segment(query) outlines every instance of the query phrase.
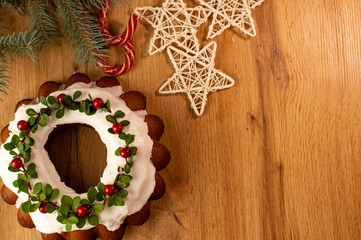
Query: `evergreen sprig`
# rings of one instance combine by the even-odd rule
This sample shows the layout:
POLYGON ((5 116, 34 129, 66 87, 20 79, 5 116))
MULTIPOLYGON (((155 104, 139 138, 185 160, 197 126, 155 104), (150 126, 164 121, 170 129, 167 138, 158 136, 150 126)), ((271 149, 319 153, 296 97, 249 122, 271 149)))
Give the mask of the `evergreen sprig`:
MULTIPOLYGON (((104 55, 107 51, 106 46, 106 41, 101 31, 94 13, 99 10, 109 2, 106 0, 0 0, 0 6, 8 6, 16 9, 19 13, 27 15, 30 19, 32 26, 29 31, 17 34, 2 35, 2 29, 0 26, 0 92, 6 93, 7 85, 9 81, 8 70, 8 62, 13 60, 12 55, 17 54, 29 56, 35 62, 37 53, 47 44, 52 45, 56 45, 56 40, 64 34, 75 53, 75 60, 79 67, 87 63, 88 69, 97 65, 97 58, 104 55)), ((116 6, 118 2, 123 7, 122 1, 130 6, 130 0, 111 0, 116 6)))

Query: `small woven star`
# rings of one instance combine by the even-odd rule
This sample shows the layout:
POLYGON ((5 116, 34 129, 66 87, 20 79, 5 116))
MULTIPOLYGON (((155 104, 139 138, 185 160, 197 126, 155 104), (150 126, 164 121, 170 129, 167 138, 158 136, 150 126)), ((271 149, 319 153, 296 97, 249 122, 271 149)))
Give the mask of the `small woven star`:
POLYGON ((191 55, 181 50, 171 46, 167 50, 169 56, 171 61, 174 66, 176 73, 170 78, 160 87, 159 92, 162 94, 186 93, 191 103, 191 106, 197 115, 200 116, 203 114, 207 99, 208 92, 213 92, 224 89, 229 88, 234 85, 234 80, 219 70, 214 68, 214 60, 217 46, 215 42, 211 42, 198 52, 191 55))
POLYGON ((207 21, 208 13, 200 6, 193 8, 187 8, 185 3, 181 0, 166 0, 162 5, 162 7, 143 7, 135 9, 135 13, 140 17, 148 22, 155 29, 150 44, 149 54, 152 55, 163 50, 168 46, 175 42, 176 43, 188 52, 197 52, 199 49, 199 44, 196 35, 196 28, 207 21))
POLYGON ((248 0, 248 4, 252 10, 253 9, 256 8, 256 7, 261 5, 262 4, 264 0, 248 0))
POLYGON ((213 38, 219 35, 226 29, 232 26, 238 27, 241 30, 246 34, 252 36, 252 37, 256 35, 254 20, 251 16, 251 8, 253 8, 260 4, 261 4, 262 0, 199 0, 199 2, 210 10, 213 14, 213 19, 211 24, 209 30, 207 38, 213 38))

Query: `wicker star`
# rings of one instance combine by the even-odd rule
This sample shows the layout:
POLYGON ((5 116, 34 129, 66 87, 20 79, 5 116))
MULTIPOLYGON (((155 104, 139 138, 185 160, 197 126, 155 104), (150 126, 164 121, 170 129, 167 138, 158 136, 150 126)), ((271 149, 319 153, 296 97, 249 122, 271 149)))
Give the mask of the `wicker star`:
POLYGON ((234 85, 234 80, 222 72, 214 68, 214 60, 217 46, 215 42, 211 42, 198 52, 195 54, 189 54, 172 46, 167 49, 168 54, 175 69, 176 73, 170 78, 160 87, 159 92, 163 94, 187 93, 189 99, 191 103, 191 106, 197 115, 199 116, 203 114, 207 99, 207 93, 228 88, 234 85))
POLYGON ((262 4, 264 0, 248 0, 248 4, 252 10, 253 9, 256 8, 256 7, 261 5, 262 4))
POLYGON ((196 36, 197 28, 203 23, 207 21, 208 13, 200 6, 193 8, 187 8, 185 3, 181 0, 166 0, 162 5, 162 7, 143 7, 135 9, 135 13, 140 17, 148 22, 155 29, 150 44, 149 54, 152 55, 163 50, 168 46, 175 42, 176 43, 188 52, 195 52, 199 51, 199 44, 196 36))
POLYGON ((255 25, 253 19, 251 16, 251 5, 253 9, 254 8, 263 1, 257 0, 199 0, 199 2, 210 10, 213 14, 213 19, 211 24, 209 30, 207 38, 213 38, 222 33, 226 29, 232 26, 238 27, 241 30, 246 34, 252 36, 256 36, 255 25))

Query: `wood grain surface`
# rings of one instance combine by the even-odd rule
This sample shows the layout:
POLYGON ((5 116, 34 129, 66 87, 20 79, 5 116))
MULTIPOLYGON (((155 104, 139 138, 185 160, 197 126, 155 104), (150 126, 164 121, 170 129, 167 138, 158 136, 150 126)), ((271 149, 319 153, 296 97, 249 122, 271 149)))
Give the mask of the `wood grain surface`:
MULTIPOLYGON (((245 37, 236 29, 226 31, 214 40, 218 43, 216 67, 234 78, 237 83, 231 89, 210 94, 204 115, 196 119, 184 95, 160 96, 156 91, 166 79, 171 76, 174 70, 165 52, 148 57, 149 41, 153 33, 150 25, 140 24, 134 38, 136 53, 136 63, 130 72, 118 78, 125 90, 137 90, 146 94, 148 111, 161 117, 165 122, 166 130, 161 142, 169 148, 172 154, 171 164, 160 173, 167 184, 167 192, 162 199, 151 203, 151 217, 147 223, 139 227, 128 227, 124 239, 196 240, 227 239, 361 239, 361 67, 360 50, 361 4, 354 0, 303 0, 299 1, 279 0, 265 0, 264 4, 252 12, 257 26, 257 36, 253 38, 245 37)), ((60 42, 60 47, 46 47, 39 57, 37 65, 27 58, 16 58, 16 63, 11 64, 12 82, 1 106, 0 122, 3 127, 14 117, 13 107, 23 98, 35 98, 40 85, 49 80, 63 82, 75 72, 87 72, 74 64, 73 53, 65 42, 60 42)), ((0 239, 6 240, 21 239, 33 240, 40 239, 38 231, 21 228, 17 222, 15 207, 0 202, 0 239)), ((78 143, 80 152, 84 152, 80 167, 90 163, 85 169, 92 169, 98 164, 104 168, 105 161, 104 146, 99 154, 95 155, 94 143, 88 142, 86 136, 100 144, 100 140, 92 130, 72 129, 68 133, 85 131, 78 143)), ((110 28, 113 33, 120 33, 126 24, 131 8, 112 8, 110 15, 110 28)), ((0 14, 5 14, 11 31, 21 31, 27 28, 26 19, 2 8, 0 14)), ((123 59, 122 49, 111 48, 111 63, 121 63, 123 59)), ((199 29, 198 36, 202 45, 209 43, 205 39, 208 22, 199 29)), ((133 6, 160 5, 160 0, 135 1, 133 6)), ((88 74, 94 81, 104 75, 99 71, 91 70, 88 74)), ((84 186, 92 184, 84 173, 84 186)), ((187 1, 190 7, 196 3, 187 1)), ((66 166, 57 166, 59 171, 66 166)))

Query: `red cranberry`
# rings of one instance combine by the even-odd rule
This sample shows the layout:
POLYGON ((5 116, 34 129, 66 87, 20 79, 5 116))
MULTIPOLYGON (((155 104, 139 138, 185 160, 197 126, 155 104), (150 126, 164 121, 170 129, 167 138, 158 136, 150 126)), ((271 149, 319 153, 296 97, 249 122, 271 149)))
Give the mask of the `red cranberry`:
POLYGON ((29 129, 28 128, 28 123, 24 120, 19 121, 17 124, 17 128, 21 131, 29 129))
POLYGON ((39 210, 40 212, 44 214, 48 213, 46 212, 45 209, 48 204, 49 203, 44 202, 40 205, 39 210))
POLYGON ((89 208, 86 206, 82 205, 78 207, 77 210, 77 214, 81 217, 85 217, 87 216, 89 212, 89 208))
POLYGON ((123 125, 119 123, 115 123, 114 125, 113 123, 112 129, 113 133, 117 134, 121 133, 123 129, 123 125))
POLYGON ((23 163, 21 159, 20 158, 16 158, 12 160, 11 163, 12 168, 17 169, 21 168, 23 165, 23 163))
POLYGON ((93 107, 97 109, 101 108, 102 107, 104 103, 102 99, 101 98, 97 98, 95 99, 94 99, 92 103, 93 103, 93 107))
POLYGON ((57 102, 60 102, 58 103, 63 102, 63 99, 66 95, 62 93, 63 94, 59 94, 57 97, 57 102))
POLYGON ((109 196, 113 195, 116 191, 116 187, 113 185, 106 185, 104 189, 105 194, 109 196))
POLYGON ((131 154, 131 152, 129 148, 123 148, 122 150, 121 148, 120 155, 120 156, 124 158, 128 158, 131 154))

